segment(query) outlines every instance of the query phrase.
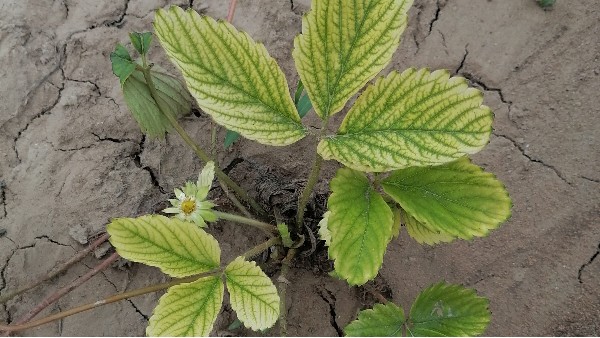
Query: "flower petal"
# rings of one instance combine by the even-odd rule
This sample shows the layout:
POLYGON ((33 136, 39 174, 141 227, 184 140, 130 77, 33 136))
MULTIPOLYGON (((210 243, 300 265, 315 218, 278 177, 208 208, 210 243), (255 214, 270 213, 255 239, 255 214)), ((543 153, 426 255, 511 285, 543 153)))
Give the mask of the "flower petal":
POLYGON ((175 192, 175 196, 176 196, 178 200, 182 200, 186 197, 185 196, 184 192, 177 188, 175 188, 174 191, 175 192))
POLYGON ((207 226, 204 220, 200 214, 201 213, 195 212, 197 213, 193 213, 191 217, 192 217, 193 222, 197 225, 202 228, 207 226))
POLYGON ((198 187, 206 187, 210 188, 214 179, 215 168, 214 167, 214 163, 213 161, 209 161, 202 170, 199 175, 197 183, 198 187))
POLYGON ((181 210, 179 208, 173 207, 168 207, 170 208, 165 208, 165 209, 161 211, 164 213, 171 213, 176 214, 180 213, 181 210))

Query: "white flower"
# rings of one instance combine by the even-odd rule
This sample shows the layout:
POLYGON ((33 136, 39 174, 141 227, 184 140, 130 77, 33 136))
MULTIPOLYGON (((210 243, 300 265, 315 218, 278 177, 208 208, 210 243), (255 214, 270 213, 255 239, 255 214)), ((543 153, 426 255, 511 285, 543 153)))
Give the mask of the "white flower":
POLYGON ((174 214, 179 219, 193 222, 200 227, 206 227, 206 221, 213 222, 218 219, 212 211, 212 209, 215 205, 213 202, 206 200, 206 198, 214 178, 214 162, 208 162, 199 175, 197 183, 187 182, 185 186, 181 189, 174 189, 176 199, 168 199, 173 206, 163 210, 164 213, 174 214))

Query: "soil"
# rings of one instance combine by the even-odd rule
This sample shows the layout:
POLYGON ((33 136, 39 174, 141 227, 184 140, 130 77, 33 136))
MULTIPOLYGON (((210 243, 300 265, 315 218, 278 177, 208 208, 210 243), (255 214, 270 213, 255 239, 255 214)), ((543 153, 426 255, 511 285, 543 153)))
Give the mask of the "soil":
MULTIPOLYGON (((471 287, 490 299, 492 319, 487 336, 600 335, 600 115, 600 8, 595 1, 558 1, 551 12, 540 9, 534 0, 488 1, 452 0, 415 0, 401 46, 387 70, 414 67, 444 68, 468 79, 485 93, 485 103, 495 111, 494 134, 488 147, 474 157, 474 161, 497 175, 507 186, 514 202, 512 219, 488 237, 432 247, 418 245, 404 233, 390 244, 376 287, 406 309, 421 289, 441 279, 471 287)), ((153 10, 169 3, 191 6, 216 18, 225 18, 229 1, 97 0, 3 0, 0 4, 0 184, 0 295, 46 273, 49 269, 84 247, 85 237, 97 235, 113 217, 135 216, 159 211, 174 188, 195 177, 202 165, 175 134, 159 141, 144 138, 123 102, 118 81, 112 74, 108 56, 117 42, 128 43, 128 32, 152 30, 153 10)), ((374 302, 363 291, 326 276, 328 266, 318 245, 315 264, 301 260, 289 276, 289 335, 336 336, 358 311, 374 302)), ((309 9, 310 0, 240 1, 233 24, 263 43, 283 68, 291 87, 297 80, 291 55, 293 37, 301 31, 301 15, 309 9)), ((305 181, 316 143, 310 137, 288 147, 270 148, 244 139, 220 157, 220 163, 257 196, 253 179, 269 172, 285 182, 290 193, 305 181)), ((53 336, 142 335, 160 294, 151 294, 84 313, 19 334, 53 336)), ((103 272, 44 311, 43 315, 63 310, 119 292, 167 280, 158 270, 135 264, 119 264, 103 272)), ((9 322, 23 315, 46 295, 84 273, 100 261, 92 255, 56 279, 0 307, 0 321, 9 322)), ((260 234, 232 224, 219 223, 209 230, 221 240, 224 262, 264 239, 260 234)), ((199 112, 184 119, 185 128, 200 144, 209 145, 209 117, 199 112)), ((252 332, 226 330, 234 317, 229 306, 224 306, 213 335, 248 335, 252 332)), ((318 190, 321 201, 328 191, 326 182, 339 165, 327 161, 318 190)), ((151 59, 173 71, 160 48, 154 48, 151 59)), ((305 119, 309 125, 316 125, 317 120, 312 113, 305 119)))

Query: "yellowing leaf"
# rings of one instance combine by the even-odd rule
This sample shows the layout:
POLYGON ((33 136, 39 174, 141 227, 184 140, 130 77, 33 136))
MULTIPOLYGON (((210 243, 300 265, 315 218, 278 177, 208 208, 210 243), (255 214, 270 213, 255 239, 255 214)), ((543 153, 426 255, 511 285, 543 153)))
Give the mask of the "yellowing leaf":
POLYGON ((149 325, 146 330, 147 336, 209 336, 222 304, 224 292, 224 286, 220 276, 212 276, 199 279, 194 282, 181 284, 171 287, 166 294, 161 297, 149 321, 149 325))
POLYGON ((512 204, 504 185, 491 174, 485 172, 479 167, 471 163, 467 157, 444 165, 431 167, 413 167, 400 170, 394 172, 382 182, 383 189, 388 194, 409 214, 425 227, 432 231, 465 239, 470 239, 475 236, 485 236, 491 230, 496 228, 510 217, 512 204))
POLYGON ((269 145, 287 145, 295 142, 304 137, 306 133, 294 104, 284 75, 274 59, 270 57, 263 45, 255 42, 246 34, 235 29, 231 24, 200 15, 192 10, 185 11, 178 7, 172 7, 168 10, 160 10, 156 12, 154 25, 158 39, 170 58, 182 72, 189 89, 201 108, 213 117, 216 122, 252 140, 269 145))
POLYGON ((347 336, 362 337, 400 337, 403 333, 402 329, 405 322, 405 316, 402 308, 390 302, 386 304, 375 304, 373 309, 364 310, 360 312, 358 318, 345 327, 344 330, 347 336))
POLYGON ((239 319, 243 322, 245 326, 255 330, 261 330, 273 327, 279 316, 280 299, 276 289, 270 278, 253 262, 245 261, 243 257, 239 257, 228 265, 225 272, 227 287, 230 294, 230 302, 239 319))
POLYGON ((465 288, 459 285, 447 284, 442 282, 431 286, 420 293, 411 308, 407 328, 407 336, 474 336, 482 334, 489 324, 491 315, 488 300, 482 297, 477 296, 474 290, 465 288))
POLYGON ((387 77, 378 79, 375 83, 367 88, 347 114, 336 135, 324 138, 318 145, 318 151, 324 159, 335 159, 353 169, 370 172, 381 172, 413 166, 421 166, 442 164, 479 151, 488 143, 492 128, 493 115, 489 108, 482 105, 483 94, 476 89, 468 87, 467 81, 460 77, 449 78, 449 72, 445 70, 435 71, 409 69, 401 74, 394 72, 387 77))
POLYGON ((338 170, 330 185, 332 193, 328 201, 328 207, 330 212, 327 222, 327 227, 330 233, 329 257, 334 260, 334 267, 337 274, 348 281, 352 285, 362 285, 376 276, 383 262, 383 258, 387 245, 393 236, 393 214, 390 208, 379 193, 372 188, 370 182, 364 174, 347 168, 343 168, 338 170))
POLYGON ((322 219, 318 224, 318 232, 320 239, 324 241, 326 246, 329 246, 331 241, 331 234, 328 227, 328 220, 331 213, 332 212, 328 211, 323 214, 322 219))
POLYGON ((400 209, 401 214, 409 235, 419 243, 421 244, 424 243, 429 245, 433 245, 442 242, 450 242, 457 238, 454 236, 449 234, 438 229, 435 231, 430 229, 410 215, 405 212, 406 211, 400 209))
POLYGON ((351 97, 370 80, 374 77, 390 62, 392 55, 399 45, 400 37, 406 26, 407 20, 406 14, 413 0, 375 0, 355 1, 321 0, 311 2, 312 9, 303 19, 302 34, 295 38, 293 56, 299 74, 317 114, 324 119, 340 111, 351 97))
POLYGON ((110 235, 110 241, 120 255, 129 260, 157 267, 167 274, 174 277, 184 277, 210 271, 219 267, 220 261, 220 249, 216 240, 210 235, 193 224, 177 219, 171 219, 161 215, 148 215, 135 218, 122 218, 114 219, 107 227, 107 231, 110 235))

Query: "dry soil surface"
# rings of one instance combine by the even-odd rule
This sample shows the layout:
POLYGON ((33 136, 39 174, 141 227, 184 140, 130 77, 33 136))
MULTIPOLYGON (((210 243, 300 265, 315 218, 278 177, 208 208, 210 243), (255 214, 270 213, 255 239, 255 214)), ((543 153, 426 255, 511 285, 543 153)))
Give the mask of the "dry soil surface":
MULTIPOLYGON (((486 238, 429 247, 419 245, 404 234, 390 244, 378 282, 392 299, 406 308, 420 289, 442 279, 472 287, 490 299, 493 316, 487 335, 600 335, 600 100, 600 6, 596 1, 558 0, 553 11, 541 10, 534 0, 415 0, 401 46, 385 73, 410 67, 444 68, 466 78, 485 93, 485 103, 495 111, 494 134, 488 147, 474 157, 475 162, 495 173, 506 184, 514 202, 512 219, 486 238)), ((147 214, 161 209, 174 188, 195 177, 202 165, 175 134, 161 142, 144 138, 125 106, 117 79, 112 74, 108 56, 117 42, 128 43, 128 31, 152 30, 153 10, 172 4, 191 6, 214 17, 225 18, 229 1, 97 0, 1 0, 0 7, 0 207, 0 241, 0 294, 5 294, 43 274, 84 247, 73 233, 78 230, 82 241, 102 231, 111 218, 147 214)), ((327 277, 320 269, 299 263, 288 278, 292 283, 288 293, 290 335, 335 336, 369 301, 361 291, 327 277)), ((310 0, 240 0, 234 24, 264 44, 281 65, 292 88, 297 80, 292 57, 293 38, 301 31, 301 15, 309 9, 310 0)), ((26 335, 143 335, 147 321, 160 294, 152 294, 100 308, 22 333, 26 335)), ((308 137, 292 146, 274 149, 244 140, 220 157, 221 163, 250 188, 255 171, 277 173, 290 182, 304 182, 316 143, 308 137)), ((166 280, 158 270, 138 265, 119 265, 106 270, 47 309, 43 314, 55 313, 118 292, 166 280)), ((100 261, 92 255, 60 277, 0 307, 0 322, 15 321, 49 293, 88 271, 100 261)), ((264 239, 261 235, 228 223, 219 223, 209 230, 221 239, 225 261, 264 239)), ((201 112, 184 119, 186 129, 201 143, 207 146, 209 118, 201 112)), ((225 305, 212 334, 251 334, 244 331, 226 331, 233 318, 232 310, 225 305)), ((326 181, 338 166, 329 161, 321 178, 320 193, 327 193, 326 181)), ((162 65, 169 65, 160 48, 155 48, 151 59, 162 65)), ((314 115, 307 117, 309 125, 318 122, 314 115)))

